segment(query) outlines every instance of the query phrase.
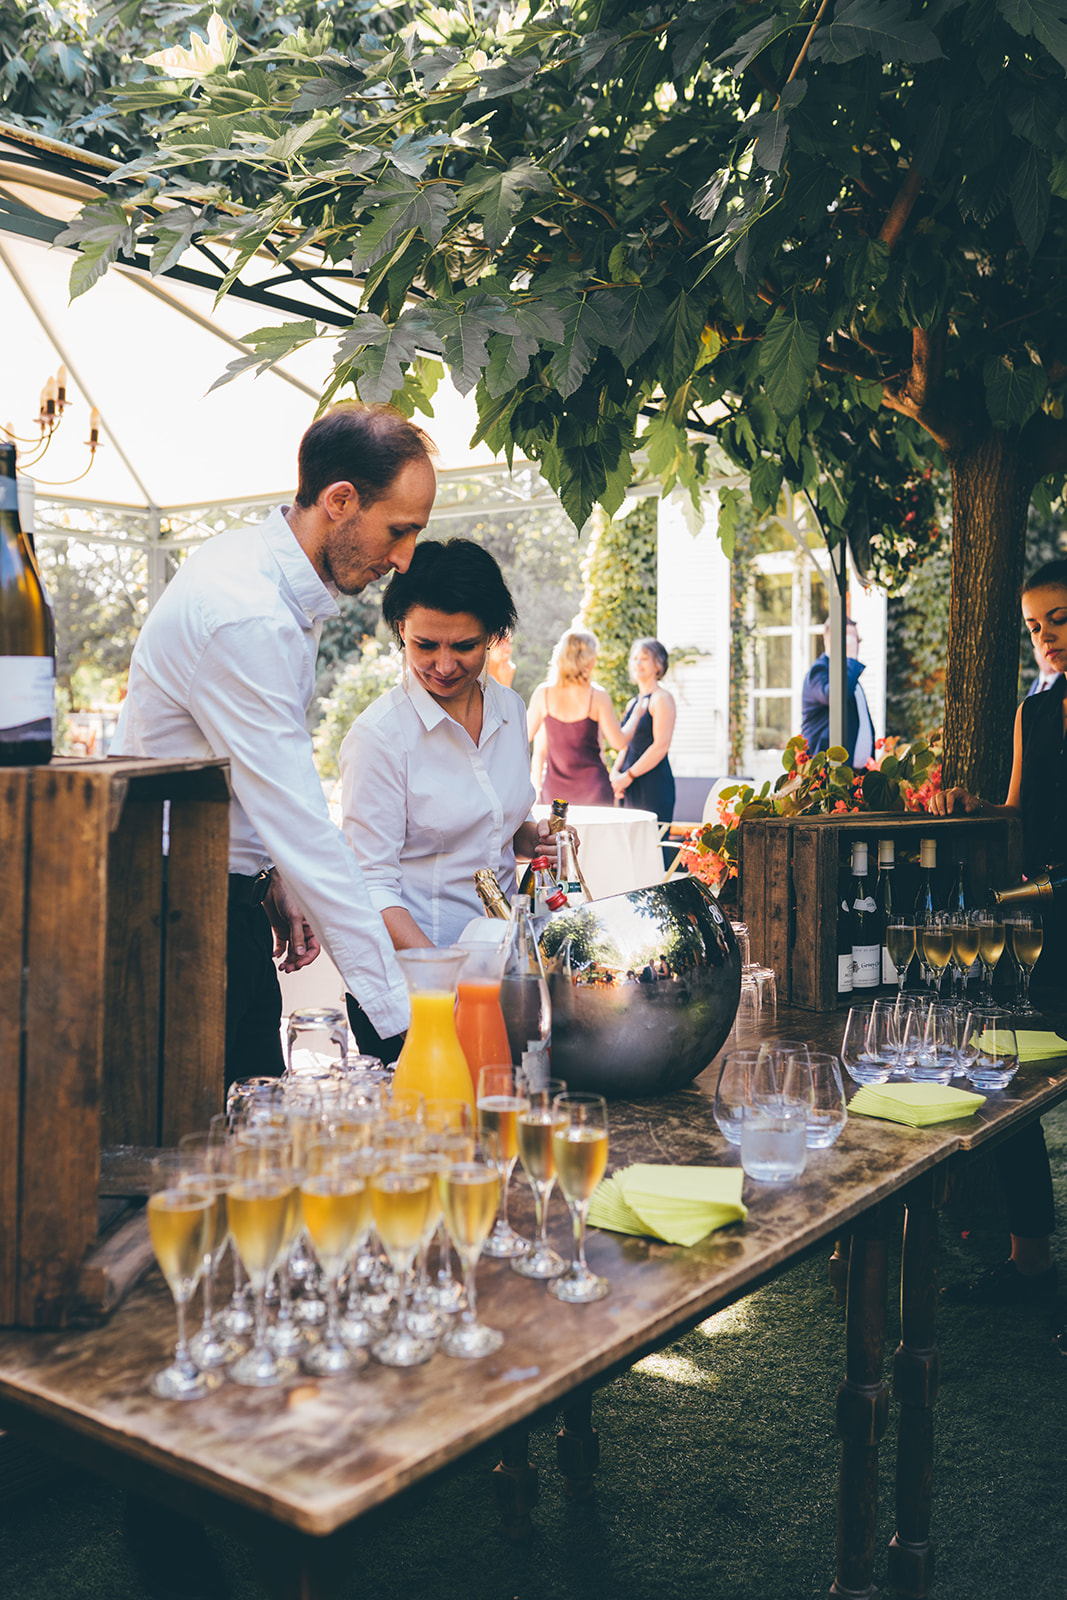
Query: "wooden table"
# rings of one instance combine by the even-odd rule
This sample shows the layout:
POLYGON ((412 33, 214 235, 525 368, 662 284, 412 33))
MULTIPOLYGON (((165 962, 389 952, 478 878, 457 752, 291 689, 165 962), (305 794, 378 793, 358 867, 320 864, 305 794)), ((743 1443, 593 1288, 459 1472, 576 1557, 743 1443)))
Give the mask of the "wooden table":
MULTIPOLYGON (((249 1539, 271 1592, 287 1596, 326 1595, 344 1564, 345 1545, 359 1516, 493 1436, 502 1436, 501 1498, 520 1523, 532 1497, 524 1431, 538 1412, 565 1403, 561 1464, 578 1486, 592 1475, 596 1445, 587 1404, 593 1386, 762 1283, 821 1240, 850 1236, 845 1376, 836 1407, 842 1450, 836 1595, 871 1594, 877 1456, 890 1405, 882 1367, 887 1286, 885 1202, 902 1195, 906 1210, 902 1283, 903 1337, 894 1361, 894 1391, 900 1403, 897 1535, 891 1556, 891 1580, 900 1595, 920 1597, 929 1590, 930 1455, 938 1363, 933 1341, 935 1205, 947 1167, 963 1148, 985 1145, 1067 1096, 1067 1059, 1024 1069, 1009 1091, 992 1099, 978 1121, 918 1130, 856 1117, 831 1151, 811 1152, 803 1178, 781 1189, 745 1182, 748 1223, 720 1231, 690 1250, 596 1231, 589 1238, 589 1261, 613 1283, 610 1297, 591 1307, 565 1307, 500 1263, 483 1262, 478 1274, 483 1314, 507 1336, 498 1355, 469 1364, 439 1356, 423 1367, 399 1373, 372 1365, 347 1379, 300 1379, 268 1393, 227 1386, 203 1402, 184 1406, 156 1401, 147 1391, 147 1378, 164 1362, 174 1334, 171 1298, 156 1273, 134 1292, 104 1327, 86 1332, 0 1335, 0 1426, 22 1431, 41 1446, 249 1539)), ((710 1115, 716 1073, 711 1068, 689 1090, 648 1102, 617 1102, 611 1110, 612 1166, 637 1160, 735 1164, 710 1115)), ((837 1044, 843 1019, 782 1011, 774 1033, 837 1044)), ((515 1184, 516 1219, 530 1225, 524 1182, 515 1184)), ((553 1201, 554 1232, 560 1245, 567 1231, 562 1206, 553 1201)))

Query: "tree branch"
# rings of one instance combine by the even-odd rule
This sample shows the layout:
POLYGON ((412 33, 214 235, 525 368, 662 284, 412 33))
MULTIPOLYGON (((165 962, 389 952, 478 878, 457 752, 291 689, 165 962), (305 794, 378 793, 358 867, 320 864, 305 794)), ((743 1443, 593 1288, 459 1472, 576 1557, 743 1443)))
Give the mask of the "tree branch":
POLYGON ((925 409, 940 386, 944 376, 945 340, 945 326, 940 322, 932 331, 917 328, 912 331, 912 363, 910 373, 906 381, 909 395, 920 410, 925 409))
POLYGON ((794 80, 805 58, 821 20, 829 5, 830 0, 823 0, 786 81, 787 85, 794 80))
POLYGON ((923 178, 914 164, 910 169, 904 183, 893 201, 879 235, 880 240, 887 245, 891 254, 896 246, 913 209, 922 186, 923 178))

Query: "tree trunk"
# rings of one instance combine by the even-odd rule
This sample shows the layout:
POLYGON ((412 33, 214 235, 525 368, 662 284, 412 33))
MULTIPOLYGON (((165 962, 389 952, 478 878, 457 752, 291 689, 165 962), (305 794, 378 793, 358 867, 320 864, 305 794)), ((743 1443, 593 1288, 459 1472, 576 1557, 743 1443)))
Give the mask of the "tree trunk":
POLYGON ((1011 771, 1013 723, 1018 701, 1019 649, 1019 590, 1023 575, 1027 515, 1034 474, 1016 433, 990 431, 974 447, 952 455, 954 515, 949 637, 947 641, 943 789, 959 784, 997 804, 1005 800, 1011 771))

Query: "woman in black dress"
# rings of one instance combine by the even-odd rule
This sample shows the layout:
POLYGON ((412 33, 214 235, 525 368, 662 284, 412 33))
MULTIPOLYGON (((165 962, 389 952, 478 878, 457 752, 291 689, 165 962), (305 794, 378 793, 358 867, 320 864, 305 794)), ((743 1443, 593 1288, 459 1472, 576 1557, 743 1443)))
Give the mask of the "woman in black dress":
MULTIPOLYGON (((1021 595, 1022 612, 1043 675, 1060 674, 1047 690, 1024 698, 1015 719, 1012 773, 1005 805, 997 807, 958 787, 933 797, 930 809, 944 816, 958 810, 970 814, 1018 816, 1023 824, 1024 871, 1030 877, 1067 859, 1067 703, 1064 673, 1067 668, 1067 559, 1044 564, 1027 579, 1021 595)), ((1012 1248, 1010 1257, 971 1283, 943 1289, 948 1299, 977 1304, 1052 1304, 1057 1281, 1048 1240, 1055 1223, 1049 1162, 1040 1122, 1035 1122, 997 1148, 998 1169, 1007 1205, 1012 1248)), ((1035 998, 1062 1010, 1067 970, 1067 919, 1055 906, 1045 910, 1043 951, 1034 973, 1035 998)), ((1067 1329, 1058 1334, 1061 1351, 1067 1355, 1067 1329)))
POLYGON ((668 754, 675 723, 676 711, 674 697, 660 684, 669 664, 668 652, 657 639, 645 638, 636 641, 631 650, 629 664, 630 676, 639 692, 629 703, 623 715, 623 733, 628 742, 626 748, 617 759, 611 774, 611 783, 616 801, 626 807, 653 811, 661 823, 672 821, 675 796, 675 785, 668 754))

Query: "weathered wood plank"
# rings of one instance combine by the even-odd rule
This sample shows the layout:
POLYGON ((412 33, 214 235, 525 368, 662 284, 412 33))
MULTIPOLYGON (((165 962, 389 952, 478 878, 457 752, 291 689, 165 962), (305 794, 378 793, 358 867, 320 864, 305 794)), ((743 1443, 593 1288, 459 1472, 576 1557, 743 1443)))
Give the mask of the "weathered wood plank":
POLYGON ((17 1287, 18 1229, 18 1178, 20 1166, 20 1096, 23 1016, 22 977, 25 954, 25 869, 27 842, 29 776, 26 768, 0 770, 0 905, 4 906, 5 931, 0 943, 0 1178, 0 1324, 14 1321, 17 1287))
POLYGON ((134 799, 125 783, 124 803, 117 816, 113 806, 109 818, 104 1033, 104 1060, 101 1138, 106 1145, 131 1144, 146 1145, 158 1142, 159 1114, 160 994, 163 888, 162 801, 134 799))
POLYGON ((170 813, 170 852, 168 860, 164 995, 164 1074, 160 1142, 174 1146, 182 1134, 206 1126, 210 1116, 224 1107, 226 928, 228 884, 229 806, 220 798, 172 801, 170 813))

